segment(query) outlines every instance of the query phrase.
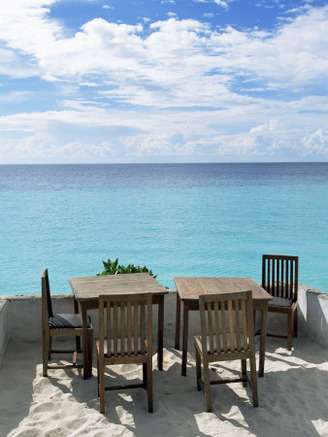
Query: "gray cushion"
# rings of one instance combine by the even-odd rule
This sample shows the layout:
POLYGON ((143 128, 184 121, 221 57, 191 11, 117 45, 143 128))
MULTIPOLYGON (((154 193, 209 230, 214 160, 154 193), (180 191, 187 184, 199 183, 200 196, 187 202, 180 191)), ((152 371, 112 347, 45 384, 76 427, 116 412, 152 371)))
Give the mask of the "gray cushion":
POLYGON ((294 299, 290 298, 277 297, 275 295, 271 301, 269 301, 269 306, 275 306, 290 307, 292 304, 294 299))
MULTIPOLYGON (((49 317, 49 325, 50 329, 72 328, 81 328, 82 326, 82 319, 80 314, 54 314, 53 317, 49 317)), ((90 316, 88 316, 88 327, 90 326, 91 322, 90 316)))

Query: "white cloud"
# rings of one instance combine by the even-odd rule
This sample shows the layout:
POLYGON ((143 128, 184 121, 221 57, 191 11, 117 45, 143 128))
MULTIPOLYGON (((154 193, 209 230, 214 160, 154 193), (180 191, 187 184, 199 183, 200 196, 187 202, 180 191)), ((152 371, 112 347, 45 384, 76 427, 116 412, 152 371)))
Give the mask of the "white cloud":
POLYGON ((236 0, 194 0, 195 2, 200 3, 212 3, 212 2, 225 9, 228 9, 229 3, 230 3, 236 0))
POLYGON ((320 129, 319 130, 310 135, 307 136, 302 139, 302 142, 305 147, 303 154, 307 155, 320 154, 324 154, 328 159, 328 130, 320 129))
POLYGON ((64 102, 63 110, 29 114, 27 113, 0 117, 0 141, 1 159, 16 161, 24 155, 24 162, 85 162, 92 160, 98 162, 119 162, 133 160, 146 160, 152 157, 174 159, 201 160, 251 160, 272 158, 277 159, 288 150, 293 152, 293 158, 301 160, 307 150, 307 159, 312 156, 327 156, 327 132, 321 133, 320 128, 328 117, 315 111, 328 105, 328 98, 312 101, 313 114, 304 112, 308 108, 309 100, 293 102, 286 106, 284 103, 277 104, 269 112, 272 117, 266 121, 268 114, 260 103, 249 107, 235 107, 224 110, 184 111, 180 109, 175 111, 160 110, 144 111, 132 109, 118 110, 97 106, 91 101, 80 100, 64 102), (15 132, 20 141, 9 141, 11 132, 15 132), (314 130, 319 132, 313 135, 314 130), (257 127, 250 129, 252 125, 257 127))
POLYGON ((7 48, 2 48, 0 45, 0 74, 6 76, 14 78, 24 78, 38 75, 38 70, 24 59, 24 57, 7 48))
MULTIPOLYGON (((63 101, 62 110, 18 114, 0 117, 0 146, 2 159, 24 156, 28 159, 52 160, 97 159, 107 160, 147 156, 189 156, 195 159, 199 156, 211 156, 218 159, 233 156, 281 156, 286 147, 300 156, 313 154, 327 156, 327 133, 322 126, 326 126, 328 102, 326 97, 320 97, 320 87, 325 90, 328 68, 328 7, 308 8, 296 18, 282 21, 277 29, 271 33, 259 30, 240 31, 231 27, 212 29, 209 24, 193 20, 172 19, 152 23, 146 31, 142 25, 117 24, 98 18, 87 22, 76 33, 71 34, 58 22, 50 17, 49 10, 56 0, 12 0, 1 5, 0 26, 0 39, 7 45, 0 49, 0 72, 14 78, 38 75, 44 80, 59 82, 63 101), (21 140, 15 142, 10 140, 9 132, 15 132, 21 140), (124 110, 117 110, 116 102, 127 105, 124 110), (81 90, 81 99, 70 98, 81 90), (83 95, 82 90, 87 89, 87 97, 83 95)), ((10 96, 23 100, 28 94, 16 91, 10 96)), ((222 1, 220 6, 226 7, 229 2, 222 1)), ((3 94, 2 100, 11 98, 3 94)))
POLYGON ((277 120, 270 120, 270 121, 263 124, 259 126, 254 127, 250 129, 250 133, 265 132, 271 131, 275 131, 277 129, 278 125, 278 124, 277 120))
POLYGON ((214 3, 218 4, 217 5, 222 7, 226 9, 228 8, 228 4, 232 1, 234 0, 214 0, 214 3))
POLYGON ((28 91, 11 91, 7 93, 0 95, 0 102, 12 102, 10 103, 18 102, 22 102, 27 100, 31 97, 32 93, 28 91))
POLYGON ((48 18, 48 10, 45 6, 51 6, 52 1, 39 0, 32 3, 12 0, 4 9, 0 19, 0 38, 6 40, 8 45, 29 57, 44 78, 48 80, 63 80, 83 82, 96 82, 111 85, 107 96, 135 104, 157 106, 159 102, 170 101, 173 106, 192 106, 198 101, 200 105, 224 105, 227 97, 238 101, 230 86, 236 76, 245 78, 245 83, 260 81, 263 89, 298 89, 315 81, 325 82, 328 69, 328 48, 326 42, 328 23, 328 7, 310 10, 305 14, 288 23, 284 23, 274 35, 258 31, 241 32, 229 27, 218 32, 195 20, 180 20, 172 19, 151 24, 151 34, 144 37, 142 25, 115 24, 99 18, 85 23, 79 32, 71 37, 65 37, 65 30, 53 19, 48 18), (18 4, 20 8, 17 15, 18 4))

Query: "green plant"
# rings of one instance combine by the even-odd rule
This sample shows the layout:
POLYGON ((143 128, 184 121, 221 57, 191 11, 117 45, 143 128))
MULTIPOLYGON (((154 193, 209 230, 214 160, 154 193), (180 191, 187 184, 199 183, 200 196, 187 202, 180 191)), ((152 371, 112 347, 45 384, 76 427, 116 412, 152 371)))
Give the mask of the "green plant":
POLYGON ((107 261, 102 261, 104 266, 104 270, 102 273, 98 273, 97 276, 104 275, 129 274, 130 273, 149 273, 152 277, 156 278, 158 276, 153 274, 151 270, 149 270, 146 266, 140 267, 142 266, 136 266, 132 264, 128 264, 127 266, 119 265, 118 262, 118 258, 115 259, 117 260, 113 261, 112 262, 109 258, 107 261))

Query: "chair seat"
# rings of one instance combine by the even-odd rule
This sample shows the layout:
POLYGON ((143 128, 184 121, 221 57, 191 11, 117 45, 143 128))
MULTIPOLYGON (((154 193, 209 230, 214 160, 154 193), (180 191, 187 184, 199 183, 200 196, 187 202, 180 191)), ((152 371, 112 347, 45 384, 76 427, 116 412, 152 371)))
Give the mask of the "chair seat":
MULTIPOLYGON (((49 319, 49 325, 50 329, 62 329, 66 328, 71 329, 78 328, 82 328, 82 319, 80 314, 75 314, 71 313, 73 314, 54 314, 52 318, 51 316, 49 319)), ((91 319, 88 315, 88 328, 91 327, 91 319)))
POLYGON ((291 307, 293 303, 293 299, 292 298, 288 298, 273 296, 272 300, 269 302, 269 306, 277 306, 286 307, 291 307))
MULTIPOLYGON (((114 342, 115 341, 111 340, 111 352, 112 352, 109 356, 108 351, 108 343, 106 339, 104 342, 104 355, 107 357, 114 356, 113 352, 114 350, 114 342)), ((137 345, 138 351, 136 352, 134 350, 134 339, 132 336, 131 341, 131 349, 132 349, 131 353, 135 355, 136 353, 140 354, 141 354, 141 340, 139 337, 137 341, 137 345)), ((121 355, 121 339, 117 339, 117 354, 121 355)), ((124 341, 123 349, 124 355, 127 355, 127 338, 125 338, 124 341)), ((145 344, 143 353, 147 353, 147 344, 145 344)))

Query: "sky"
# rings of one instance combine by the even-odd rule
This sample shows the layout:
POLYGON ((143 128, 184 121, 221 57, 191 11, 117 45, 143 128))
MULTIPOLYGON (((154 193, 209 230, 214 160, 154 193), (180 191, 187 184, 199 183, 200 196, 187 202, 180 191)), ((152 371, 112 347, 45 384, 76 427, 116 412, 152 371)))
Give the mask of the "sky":
POLYGON ((13 0, 0 2, 0 164, 65 163, 215 162, 328 161, 328 0, 13 0))

